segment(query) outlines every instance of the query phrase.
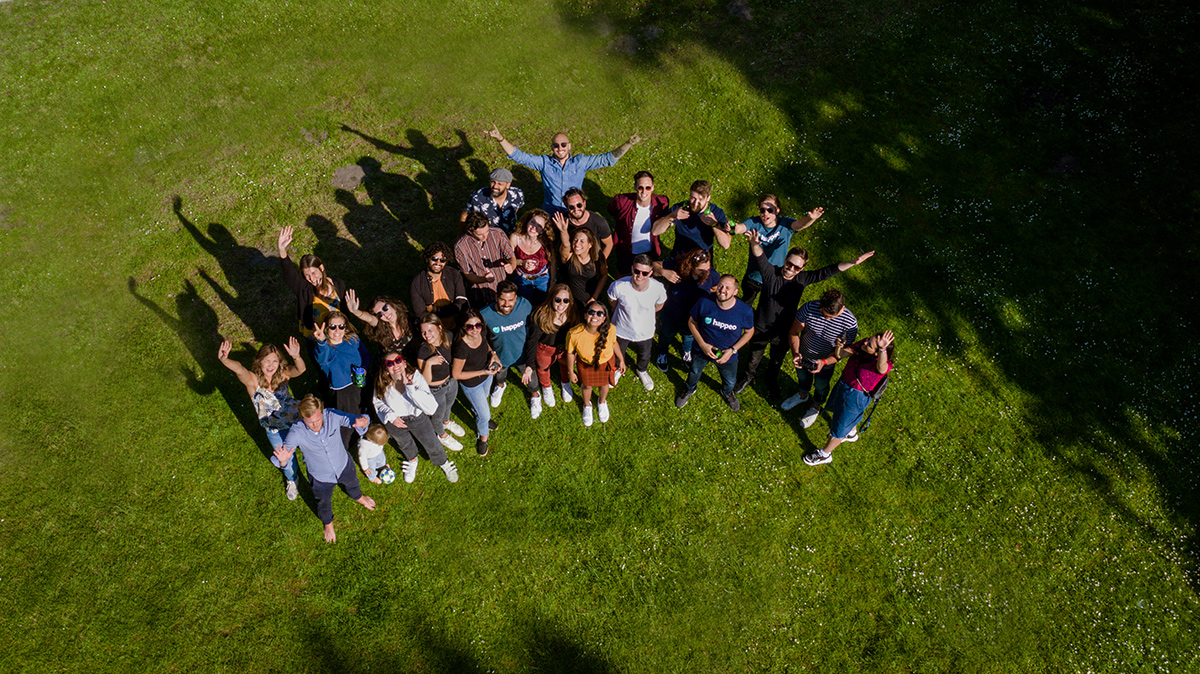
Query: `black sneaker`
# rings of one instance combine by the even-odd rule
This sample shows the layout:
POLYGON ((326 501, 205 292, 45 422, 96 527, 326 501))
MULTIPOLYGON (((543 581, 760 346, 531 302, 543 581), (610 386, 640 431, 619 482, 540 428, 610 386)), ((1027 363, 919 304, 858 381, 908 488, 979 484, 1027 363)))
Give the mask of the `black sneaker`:
POLYGON ((685 390, 685 392, 675 398, 675 404, 677 408, 683 408, 695 392, 695 388, 691 390, 685 390))
POLYGON ((732 411, 740 411, 740 403, 737 397, 736 393, 725 394, 724 392, 721 392, 721 397, 729 406, 732 411))
POLYGON ((665 353, 658 355, 654 361, 655 366, 662 372, 668 372, 668 358, 665 353))
POLYGON ((489 422, 489 429, 493 431, 498 429, 498 422, 494 419, 490 419, 489 422))
POLYGON ((487 440, 480 438, 477 441, 476 447, 478 455, 482 457, 487 455, 489 451, 488 442, 487 440))
POLYGON ((738 379, 733 389, 734 395, 743 393, 749 386, 753 380, 751 377, 744 377, 738 379))

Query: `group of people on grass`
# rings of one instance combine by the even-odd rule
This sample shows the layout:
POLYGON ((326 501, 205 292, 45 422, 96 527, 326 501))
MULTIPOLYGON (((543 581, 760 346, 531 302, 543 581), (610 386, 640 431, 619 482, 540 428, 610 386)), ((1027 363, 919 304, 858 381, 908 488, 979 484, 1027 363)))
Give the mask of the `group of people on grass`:
POLYGON ((414 482, 421 452, 454 483, 459 473, 445 451, 461 451, 466 430, 450 417, 460 392, 474 415, 476 453, 486 457, 497 423, 490 411, 501 405, 510 382, 527 389, 532 420, 561 400, 572 403, 578 385, 584 426, 610 420, 609 391, 630 368, 645 390, 654 390, 649 364, 666 373, 674 343, 687 379, 674 404, 682 409, 696 392, 705 366, 713 364, 721 379, 720 396, 734 412, 740 409, 739 395, 761 375, 767 399, 783 399, 778 377, 786 355, 797 371, 798 391, 780 403, 785 411, 804 405, 799 421, 807 429, 825 409, 832 416, 826 445, 803 456, 808 465, 828 463, 837 444, 858 440, 856 430, 871 396, 893 367, 895 344, 890 330, 858 340, 858 323, 841 292, 832 288, 813 301, 803 302, 804 290, 868 260, 873 251, 810 272, 805 248, 791 246, 792 235, 814 224, 824 213, 819 207, 796 219, 783 215, 777 196, 762 194, 757 215, 733 224, 711 198, 711 184, 700 179, 691 185, 687 199, 674 204, 655 190, 653 174, 644 170, 634 174, 634 192, 616 195, 606 208, 612 222, 589 208, 581 186, 587 170, 612 165, 641 138, 636 137, 603 155, 574 155, 565 133, 553 136, 550 155, 536 156, 520 151, 494 129, 484 133, 498 141, 510 159, 540 172, 545 197, 541 207, 524 209, 524 196, 505 167, 491 171, 489 185, 471 194, 461 216, 462 233, 452 247, 438 240, 423 248, 424 267, 411 279, 408 304, 384 294, 365 303, 313 255, 290 258, 291 226, 283 227, 276 243, 284 280, 295 295, 298 329, 319 369, 323 396, 292 397, 288 381, 307 371, 300 340, 292 336, 283 349, 264 344, 249 369, 229 358, 230 342, 221 343, 218 357, 245 385, 273 449, 272 460, 285 476, 287 498, 297 498, 297 449, 303 454, 327 541, 335 540, 331 499, 337 485, 370 510, 376 503, 361 491, 357 471, 376 484, 394 477, 386 455, 392 443, 403 455, 402 479, 414 482), (735 235, 749 239, 748 269, 742 280, 714 268, 713 248, 728 249, 735 235), (836 364, 847 361, 830 397, 836 364), (669 249, 659 238, 673 230, 669 249), (358 467, 348 452, 355 446, 358 467))

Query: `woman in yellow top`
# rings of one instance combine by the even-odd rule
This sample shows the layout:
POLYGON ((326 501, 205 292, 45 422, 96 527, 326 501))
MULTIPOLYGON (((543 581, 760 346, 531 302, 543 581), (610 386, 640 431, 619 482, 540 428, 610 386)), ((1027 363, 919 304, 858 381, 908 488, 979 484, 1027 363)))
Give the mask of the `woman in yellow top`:
POLYGON ((623 355, 615 349, 616 339, 607 307, 597 299, 587 303, 583 323, 572 328, 567 335, 566 355, 571 383, 580 383, 583 405, 582 419, 585 426, 591 426, 593 422, 591 402, 592 388, 598 387, 598 415, 602 423, 608 421, 610 414, 606 400, 610 388, 614 383, 614 373, 626 371, 623 355))

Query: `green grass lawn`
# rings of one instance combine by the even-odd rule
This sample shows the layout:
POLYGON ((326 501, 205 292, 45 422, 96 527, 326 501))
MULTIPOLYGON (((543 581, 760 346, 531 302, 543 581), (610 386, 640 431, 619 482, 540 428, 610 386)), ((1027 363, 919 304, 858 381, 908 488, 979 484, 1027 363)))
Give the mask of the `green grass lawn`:
MULTIPOLYGON (((408 2, 14 2, 0 3, 0 299, 0 614, 0 671, 657 671, 1118 672, 1197 671, 1198 507, 1196 296, 1196 47, 1185 35, 1198 16, 1189 5, 884 2, 408 2), (494 123, 520 148, 543 153, 553 132, 567 130, 577 151, 606 152, 636 131, 648 139, 585 185, 596 211, 646 167, 675 202, 698 177, 714 182, 714 201, 742 220, 761 191, 777 192, 791 215, 823 204, 827 216, 797 238, 822 266, 876 248, 876 258, 826 284, 845 291, 865 333, 891 328, 899 337, 899 368, 869 432, 822 468, 805 467, 800 456, 825 439, 825 421, 808 430, 753 391, 734 414, 716 396, 712 369, 686 410, 674 409, 678 367, 648 394, 630 378, 612 393, 613 421, 584 429, 576 406, 561 404, 530 423, 525 399, 507 395, 489 456, 455 455, 462 480, 453 486, 425 461, 413 485, 363 486, 380 504, 373 513, 337 497, 338 543, 324 545, 309 495, 289 503, 243 387, 215 358, 222 337, 245 363, 259 343, 292 335, 293 304, 272 258, 279 226, 295 226, 295 255, 313 251, 363 296, 406 293, 423 245, 453 238, 460 206, 494 166, 512 166, 483 131, 494 123), (330 185, 337 168, 357 163, 374 168, 373 180, 351 192, 330 185)), ((717 256, 717 268, 741 276, 747 256, 744 239, 717 256)), ((542 191, 534 173, 513 169, 533 203, 542 191)), ((293 383, 298 394, 316 388, 311 373, 293 383)))

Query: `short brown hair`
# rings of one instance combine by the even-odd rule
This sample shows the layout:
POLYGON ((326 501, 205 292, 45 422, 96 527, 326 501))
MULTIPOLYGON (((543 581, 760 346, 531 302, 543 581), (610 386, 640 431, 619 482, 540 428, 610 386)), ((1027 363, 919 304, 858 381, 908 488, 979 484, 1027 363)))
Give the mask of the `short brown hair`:
POLYGON ((822 312, 830 314, 835 314, 841 310, 845 305, 845 296, 838 289, 830 289, 824 293, 819 301, 819 307, 822 312))
POLYGON ((316 395, 309 393, 299 402, 298 411, 301 417, 306 419, 323 410, 325 405, 316 395))
POLYGON ((694 192, 702 196, 707 197, 711 197, 711 184, 705 180, 698 180, 693 182, 689 189, 690 192, 694 192))
POLYGON ((469 232, 473 232, 490 224, 488 218, 480 212, 473 211, 468 214, 464 224, 465 231, 469 232))

